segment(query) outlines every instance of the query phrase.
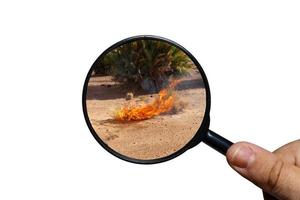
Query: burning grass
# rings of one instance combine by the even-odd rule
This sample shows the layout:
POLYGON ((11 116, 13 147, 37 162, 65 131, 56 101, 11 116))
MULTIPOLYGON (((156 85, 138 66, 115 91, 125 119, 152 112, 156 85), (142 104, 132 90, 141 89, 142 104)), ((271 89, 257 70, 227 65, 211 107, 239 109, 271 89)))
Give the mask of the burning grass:
POLYGON ((132 104, 126 105, 122 108, 116 111, 114 118, 116 120, 121 122, 130 121, 137 121, 149 119, 158 115, 172 111, 177 111, 182 109, 184 105, 181 101, 178 104, 176 93, 174 90, 177 84, 180 83, 180 80, 172 80, 168 87, 161 90, 160 91, 154 101, 153 101, 149 103, 143 103, 139 105, 135 104, 132 104), (180 105, 177 108, 176 105, 180 105))

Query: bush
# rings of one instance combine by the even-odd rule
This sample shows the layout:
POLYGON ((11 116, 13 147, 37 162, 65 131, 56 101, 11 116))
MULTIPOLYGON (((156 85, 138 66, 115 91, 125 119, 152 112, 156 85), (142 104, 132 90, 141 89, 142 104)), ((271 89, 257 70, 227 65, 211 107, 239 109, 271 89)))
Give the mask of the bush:
POLYGON ((173 76, 178 77, 187 74, 189 69, 193 66, 193 63, 187 55, 182 51, 174 46, 162 41, 152 40, 138 40, 118 47, 112 50, 101 59, 94 72, 96 75, 101 74, 112 75, 119 81, 134 83, 139 84, 144 90, 158 90, 163 87, 169 76, 173 76))

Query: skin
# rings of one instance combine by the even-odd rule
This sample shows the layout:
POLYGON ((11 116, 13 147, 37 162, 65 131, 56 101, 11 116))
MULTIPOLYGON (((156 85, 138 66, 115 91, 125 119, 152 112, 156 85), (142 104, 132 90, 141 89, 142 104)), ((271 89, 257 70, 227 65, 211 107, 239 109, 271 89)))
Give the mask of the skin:
POLYGON ((263 195, 265 200, 300 200, 300 140, 298 140, 287 144, 279 148, 275 152, 270 152, 256 145, 246 142, 239 142, 231 146, 226 155, 229 165, 237 172, 245 178, 252 182, 263 190, 263 195))

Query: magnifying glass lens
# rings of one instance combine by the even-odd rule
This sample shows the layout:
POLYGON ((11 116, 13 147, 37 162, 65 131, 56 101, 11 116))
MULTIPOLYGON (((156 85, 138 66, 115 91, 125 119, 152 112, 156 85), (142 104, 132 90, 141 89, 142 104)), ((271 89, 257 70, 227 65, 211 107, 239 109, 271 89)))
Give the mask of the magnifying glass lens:
POLYGON ((150 160, 165 158, 183 149, 196 135, 202 123, 206 108, 206 92, 202 76, 197 65, 189 55, 180 47, 169 42, 157 39, 142 38, 126 42, 119 45, 115 45, 103 53, 96 61, 92 67, 88 77, 87 88, 85 99, 88 122, 96 139, 109 151, 114 154, 125 159, 150 160))

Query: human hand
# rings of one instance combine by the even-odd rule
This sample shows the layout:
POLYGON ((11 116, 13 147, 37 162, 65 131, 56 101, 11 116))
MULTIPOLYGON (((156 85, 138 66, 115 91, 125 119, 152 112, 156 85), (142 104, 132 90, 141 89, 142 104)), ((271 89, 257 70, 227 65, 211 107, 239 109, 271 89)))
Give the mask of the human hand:
POLYGON ((263 189, 265 200, 300 200, 300 140, 297 140, 281 147, 272 153, 262 148, 250 143, 242 142, 237 143, 231 146, 226 155, 229 165, 241 175, 259 187, 263 189))

